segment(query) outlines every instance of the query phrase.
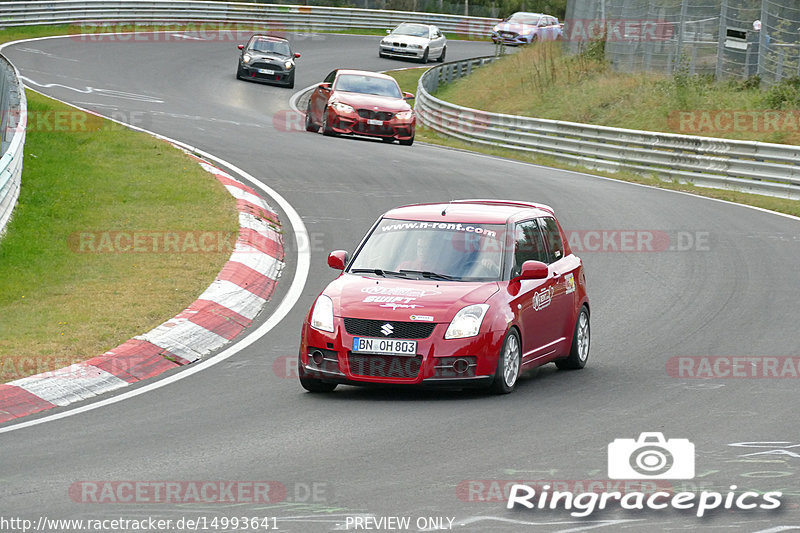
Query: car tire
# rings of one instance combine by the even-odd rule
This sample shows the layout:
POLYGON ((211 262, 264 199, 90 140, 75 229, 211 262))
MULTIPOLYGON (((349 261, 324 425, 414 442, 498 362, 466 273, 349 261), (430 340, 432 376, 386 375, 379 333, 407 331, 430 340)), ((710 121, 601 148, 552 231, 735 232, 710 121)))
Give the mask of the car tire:
POLYGON ((531 36, 531 41, 530 39, 529 44, 535 44, 538 40, 538 35, 535 34, 531 36))
POLYGON ((306 391, 314 393, 323 393, 332 392, 337 387, 336 383, 325 382, 318 379, 307 377, 303 368, 302 361, 298 360, 298 375, 301 385, 306 391))
POLYGON ((424 64, 428 62, 429 52, 429 48, 426 48, 422 56, 419 61, 424 64))
POLYGON ((445 61, 446 53, 446 46, 444 46, 440 55, 438 59, 437 58, 437 62, 442 63, 445 61))
POLYGON ((410 146, 413 145, 414 140, 414 136, 411 137, 411 138, 403 140, 399 140, 399 144, 406 146, 410 146))
POLYGON ((575 370, 584 368, 588 359, 590 346, 590 328, 589 313, 586 306, 582 306, 576 321, 570 353, 568 357, 555 361, 556 366, 560 369, 565 370, 575 370))
POLYGON ((294 72, 289 79, 289 81, 286 87, 292 89, 294 88, 295 84, 295 77, 294 72))
POLYGON ((328 126, 328 108, 326 107, 323 112, 322 119, 322 124, 321 126, 323 136, 335 136, 335 132, 328 126))
POLYGON ((243 70, 241 66, 242 65, 237 65, 236 79, 239 80, 243 79, 243 70))
POLYGON ((507 394, 513 391, 517 381, 521 372, 521 345, 519 335, 515 329, 512 329, 506 335, 498 359, 495 377, 491 387, 491 392, 498 394, 507 394))
POLYGON ((319 131, 319 126, 313 122, 310 101, 309 102, 306 109, 305 120, 305 127, 306 131, 315 133, 319 131))

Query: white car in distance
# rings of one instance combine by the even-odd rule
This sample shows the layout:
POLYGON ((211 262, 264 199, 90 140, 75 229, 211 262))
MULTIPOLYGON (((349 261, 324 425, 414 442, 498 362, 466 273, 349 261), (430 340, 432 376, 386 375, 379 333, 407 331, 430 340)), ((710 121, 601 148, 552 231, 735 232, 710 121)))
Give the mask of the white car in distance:
POLYGON ((379 54, 381 58, 392 57, 411 58, 426 64, 431 58, 443 63, 446 55, 446 39, 437 26, 433 25, 417 23, 401 23, 393 30, 387 30, 388 35, 382 39, 379 45, 379 54))

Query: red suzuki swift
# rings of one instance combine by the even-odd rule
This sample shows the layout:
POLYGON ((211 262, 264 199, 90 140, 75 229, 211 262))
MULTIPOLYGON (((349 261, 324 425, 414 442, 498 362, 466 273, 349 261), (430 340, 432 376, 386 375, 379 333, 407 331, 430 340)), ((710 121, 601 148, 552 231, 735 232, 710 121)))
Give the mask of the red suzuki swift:
POLYGON ((580 369, 586 365, 590 342, 589 307, 582 261, 572 253, 551 207, 540 204, 493 200, 464 200, 447 203, 410 205, 391 210, 378 219, 351 257, 343 250, 330 253, 328 265, 344 272, 319 295, 304 321, 299 356, 299 375, 302 386, 312 392, 330 392, 339 384, 400 384, 462 388, 473 386, 489 387, 496 393, 511 393, 522 371, 553 361, 561 369, 580 369))

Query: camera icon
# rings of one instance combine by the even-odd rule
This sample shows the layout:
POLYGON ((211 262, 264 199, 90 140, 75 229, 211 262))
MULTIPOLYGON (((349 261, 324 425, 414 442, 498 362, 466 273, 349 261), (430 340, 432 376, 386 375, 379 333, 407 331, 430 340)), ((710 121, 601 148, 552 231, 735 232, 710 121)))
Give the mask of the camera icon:
POLYGON ((695 474, 695 445, 687 439, 671 439, 667 441, 661 432, 642 432, 638 439, 616 439, 608 445, 608 474, 610 479, 692 479, 695 474))

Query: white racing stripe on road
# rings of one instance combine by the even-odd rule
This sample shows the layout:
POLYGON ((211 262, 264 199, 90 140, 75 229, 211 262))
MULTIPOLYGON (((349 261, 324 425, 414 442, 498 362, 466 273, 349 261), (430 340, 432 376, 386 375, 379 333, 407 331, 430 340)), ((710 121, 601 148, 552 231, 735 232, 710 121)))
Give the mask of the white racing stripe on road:
POLYGON ((224 186, 234 198, 238 200, 244 200, 254 204, 264 209, 268 210, 268 207, 264 201, 260 198, 247 191, 235 186, 229 185, 224 186))
POLYGON ((61 88, 84 94, 93 94, 115 98, 119 98, 150 103, 164 103, 164 101, 153 97, 109 89, 96 88, 89 86, 82 89, 56 83, 40 83, 20 74, 20 78, 27 85, 33 85, 42 88, 61 88))
POLYGON ((265 237, 273 240, 279 242, 281 238, 281 234, 270 227, 265 225, 261 220, 257 218, 252 214, 240 211, 239 214, 239 223, 240 227, 252 230, 265 237))
MULTIPOLYGON (((309 242, 309 235, 301 217, 289 202, 276 191, 254 176, 221 158, 182 142, 115 119, 104 117, 117 123, 175 144, 200 156, 216 163, 249 182, 272 198, 284 212, 294 233, 297 246, 297 261, 295 273, 287 293, 275 310, 263 324, 234 345, 210 358, 186 367, 171 375, 125 393, 89 404, 78 406, 60 413, 22 422, 1 428, 0 433, 5 433, 61 419, 123 401, 179 381, 224 361, 255 343, 280 323, 292 309, 301 296, 310 271, 310 251, 305 244, 309 242)), ((0 44, 0 52, 7 46, 21 43, 58 38, 64 38, 69 36, 53 36, 49 37, 21 40, 0 44)), ((89 110, 75 106, 75 108, 88 113, 97 114, 89 110)), ((72 105, 60 99, 47 96, 68 105, 72 105)))
POLYGON ((36 54, 43 55, 43 56, 61 61, 78 62, 80 60, 57 56, 51 53, 36 49, 19 47, 18 46, 17 50, 23 52, 36 54))
POLYGON ((74 402, 90 398, 128 385, 127 382, 104 370, 90 365, 78 364, 73 365, 39 375, 25 378, 8 383, 21 388, 55 405, 64 406, 74 402))
POLYGON ((263 253, 255 248, 246 244, 237 243, 234 251, 230 257, 229 261, 240 263, 276 281, 279 274, 283 267, 283 263, 270 255, 263 253))
POLYGON ((221 280, 217 280, 197 299, 200 299, 212 301, 250 320, 254 319, 258 314, 260 310, 266 302, 266 300, 229 281, 221 280))
POLYGON ((228 343, 229 339, 221 336, 201 326, 189 321, 188 318, 174 318, 167 321, 145 334, 134 337, 135 339, 147 341, 189 362, 194 362, 214 350, 228 343))

